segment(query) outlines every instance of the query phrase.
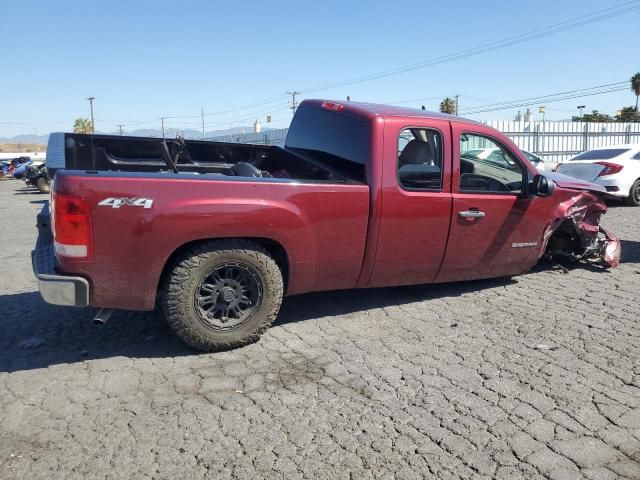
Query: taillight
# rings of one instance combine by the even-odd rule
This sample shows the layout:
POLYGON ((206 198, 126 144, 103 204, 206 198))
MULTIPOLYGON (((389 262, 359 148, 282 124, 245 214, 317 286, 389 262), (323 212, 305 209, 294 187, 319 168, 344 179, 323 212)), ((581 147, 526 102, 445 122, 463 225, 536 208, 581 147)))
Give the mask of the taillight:
POLYGON ((321 102, 321 107, 330 110, 336 111, 338 112, 343 110, 344 109, 344 105, 333 102, 325 101, 321 102))
POLYGON ((619 164, 601 161, 602 162, 594 162, 597 164, 606 167, 597 175, 600 176, 604 176, 611 175, 615 174, 619 172, 623 169, 623 165, 619 165, 619 164))
POLYGON ((58 193, 54 192, 52 196, 53 210, 53 227, 55 251, 57 255, 78 258, 91 258, 93 254, 93 242, 91 218, 89 204, 82 198, 76 196, 58 193))

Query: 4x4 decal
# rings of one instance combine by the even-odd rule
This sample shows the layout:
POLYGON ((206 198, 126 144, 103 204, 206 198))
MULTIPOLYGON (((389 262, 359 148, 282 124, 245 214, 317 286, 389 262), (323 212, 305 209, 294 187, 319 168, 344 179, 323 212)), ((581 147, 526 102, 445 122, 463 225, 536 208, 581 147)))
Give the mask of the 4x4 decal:
POLYGON ((120 208, 121 206, 140 207, 147 209, 152 208, 153 203, 153 199, 145 198, 126 198, 110 197, 105 199, 98 203, 99 206, 109 206, 113 208, 120 208))

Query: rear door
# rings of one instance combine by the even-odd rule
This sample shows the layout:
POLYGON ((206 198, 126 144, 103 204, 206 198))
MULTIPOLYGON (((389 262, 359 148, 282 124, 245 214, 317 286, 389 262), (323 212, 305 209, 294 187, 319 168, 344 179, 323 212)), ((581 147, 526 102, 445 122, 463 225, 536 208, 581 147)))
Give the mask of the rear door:
POLYGON ((437 281, 441 282, 505 276, 521 273, 532 267, 537 262, 543 242, 542 235, 552 203, 551 198, 528 197, 523 194, 527 179, 533 174, 515 152, 514 146, 496 138, 492 130, 478 126, 454 122, 452 126, 453 144, 453 161, 452 192, 453 202, 451 226, 446 254, 437 281))
POLYGON ((428 283, 434 281, 444 256, 451 214, 451 148, 450 125, 448 121, 419 119, 414 123, 399 119, 386 119, 384 131, 384 149, 382 166, 381 219, 374 265, 369 285, 376 286, 428 283))

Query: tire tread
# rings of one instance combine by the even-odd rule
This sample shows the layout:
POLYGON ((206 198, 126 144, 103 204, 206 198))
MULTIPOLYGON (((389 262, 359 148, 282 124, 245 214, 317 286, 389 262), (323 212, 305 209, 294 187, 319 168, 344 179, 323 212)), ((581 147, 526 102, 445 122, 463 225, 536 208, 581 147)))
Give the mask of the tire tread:
POLYGON ((271 325, 277 316, 284 292, 282 274, 276 262, 267 251, 258 242, 242 239, 226 239, 224 240, 210 240, 195 245, 183 251, 174 259, 161 288, 161 304, 165 318, 176 335, 189 345, 199 350, 208 351, 219 351, 240 347, 257 341, 271 325), (238 255, 252 260, 259 266, 265 279, 262 302, 269 302, 265 312, 258 311, 254 315, 259 317, 256 327, 243 335, 221 335, 212 331, 208 334, 199 325, 199 320, 189 313, 189 304, 191 297, 186 290, 190 282, 195 281, 193 271, 215 256, 228 254, 238 255))

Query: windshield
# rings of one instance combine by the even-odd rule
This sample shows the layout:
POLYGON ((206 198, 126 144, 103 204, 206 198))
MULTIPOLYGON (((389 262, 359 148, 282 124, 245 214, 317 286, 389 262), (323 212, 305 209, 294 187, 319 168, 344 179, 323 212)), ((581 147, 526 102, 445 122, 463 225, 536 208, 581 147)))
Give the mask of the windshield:
POLYGON ((597 150, 593 150, 584 152, 571 159, 571 161, 582 160, 602 160, 611 159, 629 151, 629 149, 601 149, 597 150))

